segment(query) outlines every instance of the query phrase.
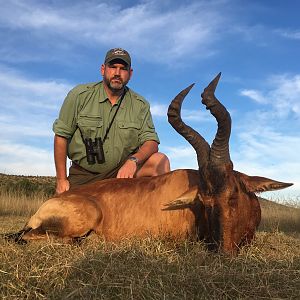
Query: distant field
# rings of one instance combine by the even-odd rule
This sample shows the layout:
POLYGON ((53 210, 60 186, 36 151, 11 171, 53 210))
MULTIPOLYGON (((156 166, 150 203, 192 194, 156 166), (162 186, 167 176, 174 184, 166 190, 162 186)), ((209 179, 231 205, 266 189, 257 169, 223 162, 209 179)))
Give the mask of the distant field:
MULTIPOLYGON (((95 235, 90 236, 81 246, 68 245, 55 242, 35 242, 24 246, 12 244, 0 239, 0 299, 7 299, 300 299, 300 207, 284 205, 261 199, 262 213, 262 222, 255 241, 248 247, 241 249, 240 254, 234 258, 208 252, 201 242, 179 242, 171 240, 160 240, 149 237, 141 240, 126 240, 119 244, 105 243, 95 235)), ((23 226, 28 218, 42 202, 53 194, 55 182, 53 177, 33 177, 0 175, 0 233, 18 230, 23 226)))
POLYGON ((53 195, 55 191, 55 177, 35 176, 24 176, 6 175, 0 173, 0 216, 7 215, 25 215, 27 216, 33 213, 39 206, 42 202, 53 195))

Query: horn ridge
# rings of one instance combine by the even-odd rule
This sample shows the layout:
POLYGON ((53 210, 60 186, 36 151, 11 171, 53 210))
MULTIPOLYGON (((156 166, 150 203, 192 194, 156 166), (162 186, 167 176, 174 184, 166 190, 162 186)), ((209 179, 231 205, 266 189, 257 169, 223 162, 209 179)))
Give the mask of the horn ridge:
POLYGON ((185 124, 182 120, 181 115, 181 107, 184 99, 194 85, 194 83, 185 89, 180 92, 171 102, 168 109, 168 120, 172 127, 190 143, 195 150, 197 154, 197 156, 199 167, 203 166, 208 160, 209 156, 209 149, 210 149, 209 145, 205 140, 199 133, 189 126, 185 124))
POLYGON ((229 140, 231 132, 231 118, 229 113, 226 109, 215 96, 215 91, 221 76, 221 71, 210 83, 204 90, 201 95, 202 99, 202 102, 215 118, 217 120, 218 126, 217 132, 214 140, 211 146, 210 158, 209 158, 211 162, 217 165, 231 162, 229 150, 229 140))

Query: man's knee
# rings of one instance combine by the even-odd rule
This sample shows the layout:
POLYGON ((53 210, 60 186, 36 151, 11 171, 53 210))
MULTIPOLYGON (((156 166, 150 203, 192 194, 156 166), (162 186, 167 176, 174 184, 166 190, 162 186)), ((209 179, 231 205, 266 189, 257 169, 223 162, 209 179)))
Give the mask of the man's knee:
POLYGON ((166 173, 170 171, 170 162, 168 158, 164 153, 158 152, 153 154, 153 158, 155 161, 156 167, 158 171, 161 171, 160 174, 156 174, 159 175, 163 173, 166 173))
POLYGON ((160 152, 155 152, 157 153, 152 154, 137 173, 137 177, 150 176, 155 176, 160 175, 166 173, 170 171, 170 163, 168 158, 165 154, 160 152))

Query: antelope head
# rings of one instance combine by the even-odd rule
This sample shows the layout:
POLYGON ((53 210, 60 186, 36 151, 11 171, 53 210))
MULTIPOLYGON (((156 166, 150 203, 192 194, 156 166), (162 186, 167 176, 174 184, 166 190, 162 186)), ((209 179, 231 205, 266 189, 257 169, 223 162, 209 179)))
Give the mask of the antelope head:
POLYGON ((199 169, 198 200, 201 204, 202 210, 201 214, 203 231, 201 235, 211 248, 232 254, 236 253, 240 246, 251 241, 254 235, 255 231, 261 220, 261 214, 259 202, 255 192, 267 191, 285 188, 293 184, 287 183, 279 182, 266 178, 255 176, 250 176, 233 170, 233 164, 230 157, 229 146, 229 141, 231 129, 231 118, 229 113, 214 95, 221 73, 219 73, 213 81, 206 87, 201 95, 202 102, 215 118, 218 124, 217 133, 210 147, 207 142, 199 133, 187 125, 182 121, 180 113, 183 100, 193 86, 191 85, 176 96, 169 106, 168 115, 169 122, 177 132, 183 136, 193 147, 196 151, 199 169))

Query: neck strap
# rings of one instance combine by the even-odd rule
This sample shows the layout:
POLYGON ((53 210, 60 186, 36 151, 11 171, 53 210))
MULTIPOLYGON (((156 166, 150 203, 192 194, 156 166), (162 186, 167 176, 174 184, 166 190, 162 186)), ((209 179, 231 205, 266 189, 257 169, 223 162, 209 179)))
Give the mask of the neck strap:
POLYGON ((119 101, 119 103, 115 113, 107 129, 103 139, 103 144, 104 142, 105 141, 110 130, 114 120, 119 109, 123 100, 128 89, 126 86, 124 89, 124 91, 119 101))

